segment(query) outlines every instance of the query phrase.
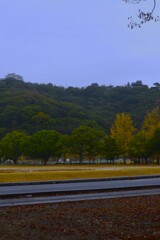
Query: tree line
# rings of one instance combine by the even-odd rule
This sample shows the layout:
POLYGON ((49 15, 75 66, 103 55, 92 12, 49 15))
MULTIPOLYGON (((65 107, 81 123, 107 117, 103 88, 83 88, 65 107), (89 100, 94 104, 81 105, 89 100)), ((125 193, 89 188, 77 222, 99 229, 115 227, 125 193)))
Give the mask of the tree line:
POLYGON ((155 163, 160 164, 160 107, 156 107, 145 116, 143 123, 140 129, 136 128, 130 114, 122 112, 117 114, 108 134, 103 128, 87 126, 88 125, 82 125, 76 128, 69 134, 62 134, 55 130, 40 130, 32 134, 29 134, 25 132, 16 130, 7 133, 0 139, 0 154, 2 163, 6 159, 11 159, 16 163, 18 159, 22 156, 29 159, 29 158, 42 160, 45 165, 51 158, 55 161, 61 158, 64 159, 64 163, 67 159, 76 159, 80 164, 86 159, 92 163, 97 162, 97 160, 106 159, 113 163, 114 163, 116 158, 122 158, 125 164, 128 157, 132 163, 155 163))

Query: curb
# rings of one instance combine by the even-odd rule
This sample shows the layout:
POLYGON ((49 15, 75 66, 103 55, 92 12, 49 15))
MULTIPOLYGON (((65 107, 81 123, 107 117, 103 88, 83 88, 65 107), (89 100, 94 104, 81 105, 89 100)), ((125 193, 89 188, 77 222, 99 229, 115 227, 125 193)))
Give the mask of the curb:
POLYGON ((17 186, 30 185, 34 185, 51 184, 58 184, 73 183, 88 182, 92 182, 109 181, 127 180, 145 179, 154 178, 160 178, 160 174, 158 175, 151 175, 133 176, 120 177, 106 178, 101 178, 95 179, 97 178, 91 179, 81 179, 65 180, 61 180, 43 181, 26 182, 22 182, 4 183, 0 183, 0 187, 9 186, 17 186))

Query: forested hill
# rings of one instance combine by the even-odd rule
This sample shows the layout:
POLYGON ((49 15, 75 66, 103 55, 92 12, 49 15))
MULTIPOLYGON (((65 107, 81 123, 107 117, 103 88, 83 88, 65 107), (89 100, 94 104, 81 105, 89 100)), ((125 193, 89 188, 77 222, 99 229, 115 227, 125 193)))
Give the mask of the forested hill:
POLYGON ((27 83, 20 79, 10 76, 0 80, 0 133, 1 135, 12 130, 22 130, 31 133, 35 132, 41 129, 54 129, 62 133, 70 133, 75 128, 81 125, 87 125, 97 127, 101 127, 107 130, 110 128, 113 123, 116 114, 121 112, 130 113, 135 123, 136 127, 140 127, 145 115, 155 107, 160 105, 160 91, 159 84, 155 84, 155 87, 150 88, 139 81, 132 84, 128 84, 125 86, 119 86, 115 87, 111 86, 100 86, 96 83, 84 88, 67 87, 67 88, 55 86, 51 84, 39 84, 27 83))

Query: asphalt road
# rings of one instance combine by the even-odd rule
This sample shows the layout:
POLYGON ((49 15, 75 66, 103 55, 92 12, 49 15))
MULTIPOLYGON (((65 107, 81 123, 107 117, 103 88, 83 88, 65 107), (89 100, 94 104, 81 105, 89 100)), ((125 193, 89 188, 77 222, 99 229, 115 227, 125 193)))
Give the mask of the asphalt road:
POLYGON ((139 179, 124 180, 110 181, 79 182, 66 183, 52 184, 43 184, 31 185, 11 186, 1 186, 0 189, 0 196, 6 196, 20 194, 24 195, 40 193, 51 193, 66 192, 83 191, 87 191, 94 190, 92 191, 100 190, 104 190, 125 189, 129 188, 152 187, 160 187, 160 176, 159 178, 139 179))
POLYGON ((0 207, 13 206, 31 205, 40 204, 55 203, 68 202, 94 200, 100 199, 117 198, 128 197, 139 196, 143 196, 156 195, 160 194, 160 188, 158 189, 141 190, 123 191, 113 192, 88 194, 82 194, 58 196, 30 197, 17 198, 9 199, 0 199, 0 207))

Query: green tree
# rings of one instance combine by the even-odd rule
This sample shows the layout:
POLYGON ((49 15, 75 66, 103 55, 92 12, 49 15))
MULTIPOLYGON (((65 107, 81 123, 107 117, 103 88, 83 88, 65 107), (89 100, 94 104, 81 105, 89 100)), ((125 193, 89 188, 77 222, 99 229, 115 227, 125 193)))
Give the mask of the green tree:
POLYGON ((158 129, 154 132, 154 133, 153 137, 149 140, 149 144, 148 147, 149 145, 150 156, 158 161, 156 162, 160 164, 160 128, 158 129))
POLYGON ((129 146, 133 138, 134 134, 136 130, 134 126, 131 118, 129 114, 121 113, 122 114, 117 114, 116 117, 115 121, 112 127, 111 128, 111 136, 115 141, 119 149, 120 149, 121 155, 123 158, 125 164, 125 159, 128 155, 129 150, 129 146))
POLYGON ((12 159, 16 164, 16 160, 17 162, 19 156, 23 155, 25 151, 25 147, 29 136, 23 132, 17 131, 12 131, 14 132, 7 133, 1 141, 0 145, 1 149, 1 153, 3 157, 10 159, 12 159))
POLYGON ((0 128, 0 139, 1 139, 6 135, 7 131, 7 129, 5 128, 0 128))
POLYGON ((77 155, 80 161, 81 164, 82 162, 85 158, 90 160, 95 160, 98 155, 99 157, 100 151, 100 147, 101 141, 103 134, 104 133, 97 129, 96 129, 86 126, 80 126, 73 131, 70 137, 70 150, 73 155, 77 155))
POLYGON ((66 159, 70 159, 71 158, 70 143, 70 135, 61 135, 61 141, 60 139, 61 145, 61 155, 64 160, 64 164, 66 161, 66 159))
POLYGON ((43 159, 44 163, 45 164, 46 164, 50 157, 57 158, 61 156, 61 142, 60 140, 61 136, 57 131, 53 130, 40 130, 32 135, 29 141, 28 148, 28 153, 30 156, 31 157, 35 158, 39 158, 43 159))
POLYGON ((54 122, 54 120, 48 115, 43 112, 37 112, 32 118, 34 122, 37 122, 35 123, 41 126, 48 126, 54 122))
POLYGON ((102 149, 102 154, 105 159, 110 160, 113 164, 115 159, 116 158, 119 156, 120 152, 120 150, 115 140, 116 139, 114 139, 110 136, 105 136, 103 140, 102 149))

